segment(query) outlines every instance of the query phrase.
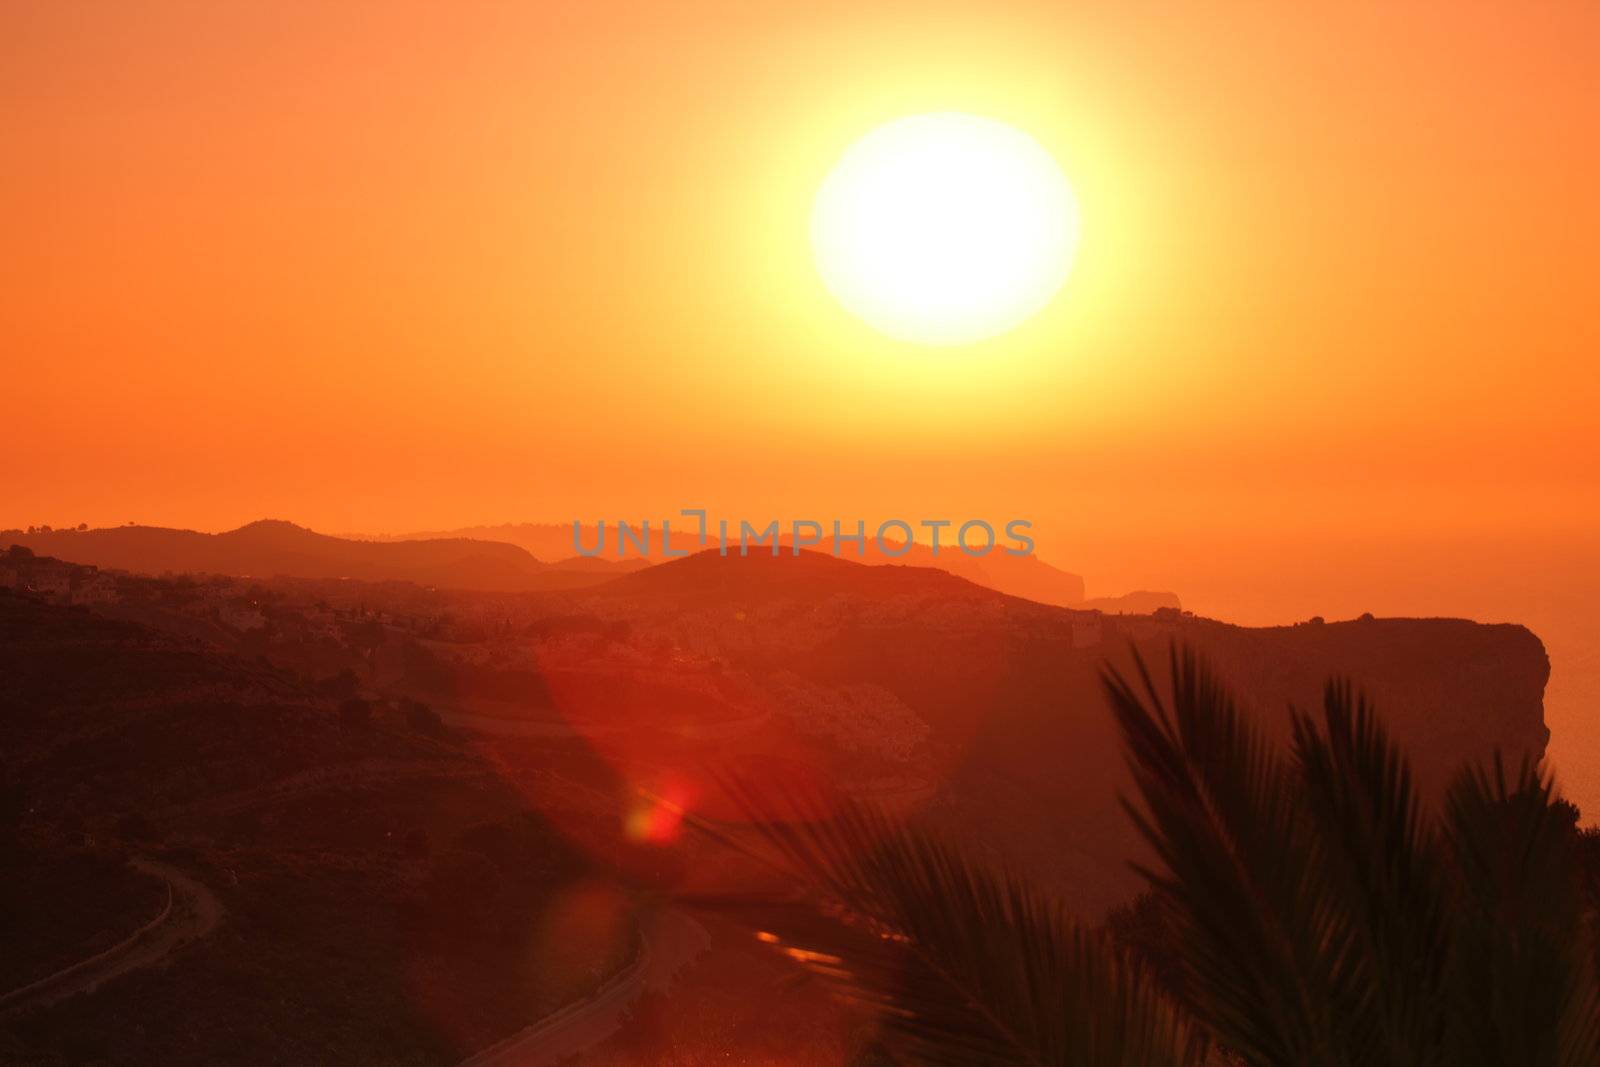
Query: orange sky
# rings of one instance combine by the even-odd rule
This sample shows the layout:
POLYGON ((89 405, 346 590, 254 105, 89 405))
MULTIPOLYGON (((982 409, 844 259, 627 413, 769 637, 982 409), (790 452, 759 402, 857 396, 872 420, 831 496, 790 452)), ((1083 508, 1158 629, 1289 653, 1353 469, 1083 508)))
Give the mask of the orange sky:
POLYGON ((13 462, 0 466, 0 525, 143 522, 221 529, 269 514, 329 530, 403 530, 511 520, 654 516, 699 504, 735 517, 1030 517, 1044 555, 1088 575, 1092 593, 1142 585, 1175 588, 1199 609, 1261 622, 1355 601, 1381 610, 1587 618, 1600 499, 1595 248, 1600 237, 1600 9, 1592 4, 1501 5, 805 4, 66 3, 16 0, 0 8, 0 331, 13 462), (967 349, 930 350, 882 338, 838 308, 815 277, 805 235, 811 196, 837 154, 880 121, 941 108, 971 111, 1023 127, 1054 153, 1077 191, 1085 228, 1077 268, 1053 306, 1018 331, 967 349))

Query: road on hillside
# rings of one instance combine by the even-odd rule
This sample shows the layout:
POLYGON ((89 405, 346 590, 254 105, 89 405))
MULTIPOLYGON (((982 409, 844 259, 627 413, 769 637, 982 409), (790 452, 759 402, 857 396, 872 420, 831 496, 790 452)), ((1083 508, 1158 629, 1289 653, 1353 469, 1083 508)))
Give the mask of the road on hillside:
POLYGON ((129 862, 137 869, 160 879, 167 885, 167 903, 156 917, 119 944, 28 985, 0 995, 0 1019, 49 1005, 75 994, 92 992, 108 981, 130 971, 158 963, 182 945, 208 935, 222 919, 223 907, 211 890, 169 865, 138 857, 129 862))
MULTIPOLYGON (((524 739, 592 738, 635 733, 639 727, 628 724, 573 721, 557 718, 517 718, 487 715, 440 706, 434 709, 446 725, 471 732, 524 739)), ((742 717, 706 723, 654 723, 651 727, 691 740, 724 741, 755 733, 772 719, 771 711, 742 717)))
POLYGON ((628 968, 611 978, 592 996, 562 1008, 509 1038, 464 1060, 461 1067, 548 1067, 599 1044, 621 1028, 629 1008, 644 992, 667 993, 675 974, 710 949, 710 937, 704 927, 684 913, 668 908, 655 908, 640 918, 641 947, 637 958, 628 968))

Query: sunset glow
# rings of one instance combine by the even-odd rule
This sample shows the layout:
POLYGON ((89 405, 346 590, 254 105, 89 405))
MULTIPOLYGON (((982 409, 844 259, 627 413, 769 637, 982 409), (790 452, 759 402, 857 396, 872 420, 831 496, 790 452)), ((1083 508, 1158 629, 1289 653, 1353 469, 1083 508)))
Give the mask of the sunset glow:
POLYGON ((1462 1063, 1600 1064, 1600 108, 1600 2, 1215 5, 895 0, 276 3, 0 2, 0 427, 0 1027, 0 1064, 404 1064, 413 1067, 861 1067, 960 1060, 1081 1065, 1462 1063))
POLYGON ((851 311, 891 336, 928 344, 962 344, 1002 333, 1035 313, 1050 300, 1065 279, 1078 238, 1078 207, 1062 173, 1042 146, 1022 132, 982 118, 958 113, 938 113, 902 119, 874 130, 851 147, 829 175, 818 196, 810 228, 819 268, 830 290, 851 311))

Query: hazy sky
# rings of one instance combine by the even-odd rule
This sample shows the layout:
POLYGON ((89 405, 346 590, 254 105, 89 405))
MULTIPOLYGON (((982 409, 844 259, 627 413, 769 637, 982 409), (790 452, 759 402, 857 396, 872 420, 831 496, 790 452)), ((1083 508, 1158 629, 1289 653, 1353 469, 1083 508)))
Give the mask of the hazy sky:
POLYGON ((0 467, 0 524, 149 522, 218 529, 270 514, 333 530, 399 530, 517 519, 653 515, 701 504, 734 516, 1033 518, 1044 553, 1089 575, 1091 587, 1204 582, 1200 567, 1243 537, 1256 547, 1228 563, 1287 568, 1327 547, 1542 538, 1568 543, 1596 528, 1600 202, 1600 7, 1580 2, 1533 5, 797 4, 75 3, 13 1, 0 8, 1 347, 15 462, 0 467), (882 338, 841 310, 817 281, 805 233, 820 178, 855 137, 895 116, 942 109, 968 110, 1023 127, 1054 153, 1076 189, 1085 227, 1077 268, 1053 306, 1018 331, 978 346, 936 351, 882 338))
POLYGON ((528 519, 655 517, 697 504, 733 517, 1031 519, 1044 555, 1088 576, 1091 593, 1171 587, 1196 609, 1251 623, 1365 611, 1525 620, 1543 634, 1558 664, 1549 702, 1557 749, 1600 804, 1597 518, 1600 184, 1600 8, 1592 3, 1299 5, 761 3, 72 3, 14 0, 0 7, 0 317, 10 461, 0 466, 0 525, 144 522, 218 529, 273 515, 327 530, 400 530, 528 519), (882 338, 841 310, 818 283, 807 241, 807 216, 820 179, 853 139, 893 117, 953 108, 1021 126, 1053 153, 1077 191, 1084 230, 1077 268, 1053 306, 1020 330, 983 345, 935 351, 882 338))

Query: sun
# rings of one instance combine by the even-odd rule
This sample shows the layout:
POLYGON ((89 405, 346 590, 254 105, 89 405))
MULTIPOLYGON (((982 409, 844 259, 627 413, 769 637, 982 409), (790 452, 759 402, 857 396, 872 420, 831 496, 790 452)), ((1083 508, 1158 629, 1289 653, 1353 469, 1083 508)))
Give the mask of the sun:
POLYGON ((960 112, 939 112, 901 118, 874 129, 853 144, 831 170, 817 194, 811 220, 811 238, 818 269, 828 290, 852 313, 892 338, 932 345, 958 345, 989 338, 1017 326, 1047 305, 1065 282, 1077 248, 1080 226, 1077 203, 1067 180, 1050 154, 1028 134, 996 121, 960 112))

